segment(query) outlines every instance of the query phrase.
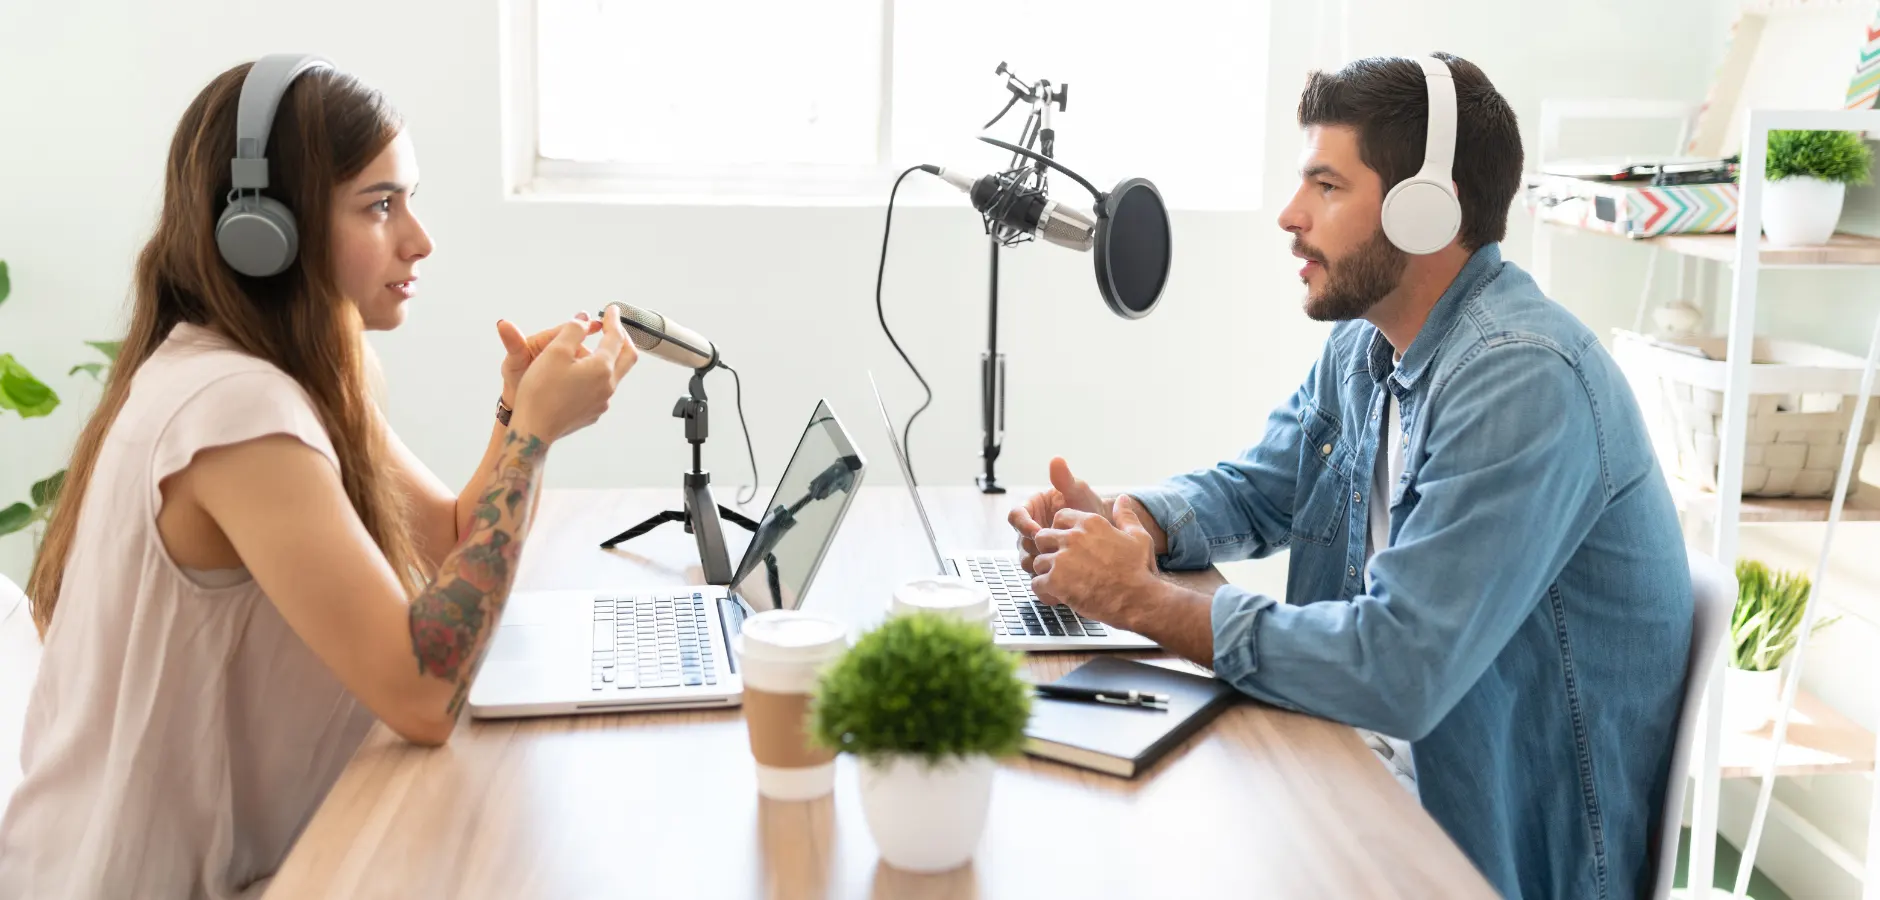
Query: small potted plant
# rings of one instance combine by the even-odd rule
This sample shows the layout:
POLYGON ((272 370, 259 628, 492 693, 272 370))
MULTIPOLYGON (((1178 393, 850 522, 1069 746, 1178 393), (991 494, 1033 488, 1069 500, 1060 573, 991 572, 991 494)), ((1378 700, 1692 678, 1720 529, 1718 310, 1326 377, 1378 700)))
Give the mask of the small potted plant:
MULTIPOLYGON (((1811 588, 1809 580, 1799 573, 1773 572, 1761 562, 1742 560, 1737 565, 1739 592, 1730 627, 1730 650, 1725 687, 1725 726, 1737 731, 1752 731, 1762 727, 1770 718, 1779 701, 1780 665, 1797 642, 1811 588)), ((1822 620, 1815 627, 1825 627, 1834 620, 1822 620)))
POLYGON ((1859 134, 1842 131, 1777 131, 1770 132, 1765 176, 1767 183, 1763 214, 1763 229, 1772 245, 1811 246, 1827 244, 1839 220, 1848 184, 1865 184, 1869 179, 1871 152, 1859 134))
POLYGON ((987 819, 996 758, 1019 752, 1030 711, 1030 686, 1017 675, 1017 655, 996 648, 986 626, 933 612, 895 616, 864 636, 820 679, 812 706, 812 741, 858 758, 860 794, 864 815, 884 862, 912 872, 939 872, 955 868, 971 860, 987 819))

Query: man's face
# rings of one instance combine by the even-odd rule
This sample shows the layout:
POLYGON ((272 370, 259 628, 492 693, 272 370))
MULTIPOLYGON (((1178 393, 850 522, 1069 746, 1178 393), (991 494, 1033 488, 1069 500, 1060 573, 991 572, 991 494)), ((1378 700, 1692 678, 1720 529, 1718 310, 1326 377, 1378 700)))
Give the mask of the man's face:
POLYGON ((1309 317, 1320 322, 1358 319, 1398 286, 1409 256, 1391 244, 1381 229, 1382 180, 1360 160, 1356 130, 1346 125, 1308 126, 1300 167, 1301 185, 1278 219, 1281 228, 1293 234, 1292 254, 1306 261, 1299 274, 1308 289, 1303 308, 1309 317))

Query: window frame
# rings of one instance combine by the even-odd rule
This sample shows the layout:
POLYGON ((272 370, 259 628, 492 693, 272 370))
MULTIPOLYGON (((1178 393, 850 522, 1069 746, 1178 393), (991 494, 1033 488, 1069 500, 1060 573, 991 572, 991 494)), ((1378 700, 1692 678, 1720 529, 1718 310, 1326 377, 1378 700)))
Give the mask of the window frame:
MULTIPOLYGON (((501 0, 499 74, 501 88, 502 192, 509 199, 555 202, 589 202, 663 206, 882 206, 900 170, 891 163, 893 130, 895 0, 881 0, 880 66, 876 145, 877 164, 779 164, 761 167, 573 161, 540 156, 537 99, 537 0, 501 0)), ((957 192, 933 179, 909 179, 896 201, 915 206, 957 206, 957 192)), ((1196 206, 1207 211, 1258 210, 1263 202, 1264 186, 1257 175, 1251 187, 1252 203, 1196 206)), ((1268 26, 1262 38, 1271 47, 1273 38, 1271 2, 1261 12, 1268 26)))

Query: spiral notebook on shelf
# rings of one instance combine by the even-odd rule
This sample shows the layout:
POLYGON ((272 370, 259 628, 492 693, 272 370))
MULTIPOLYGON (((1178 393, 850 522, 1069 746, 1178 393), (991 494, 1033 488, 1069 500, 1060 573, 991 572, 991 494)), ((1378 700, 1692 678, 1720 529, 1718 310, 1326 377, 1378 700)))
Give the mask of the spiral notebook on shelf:
POLYGON ((1129 778, 1148 768, 1238 699, 1238 693, 1224 681, 1164 667, 1106 656, 1093 659, 1052 683, 1086 688, 1166 694, 1170 698, 1166 710, 1034 696, 1031 717, 1025 730, 1027 754, 1129 778))

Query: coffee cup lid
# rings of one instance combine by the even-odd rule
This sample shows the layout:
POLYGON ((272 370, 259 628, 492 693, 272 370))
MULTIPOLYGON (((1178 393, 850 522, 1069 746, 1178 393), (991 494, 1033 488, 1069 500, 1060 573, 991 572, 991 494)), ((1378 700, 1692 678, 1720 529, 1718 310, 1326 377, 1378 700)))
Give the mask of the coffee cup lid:
POLYGON ((982 621, 992 614, 992 597, 989 589, 979 582, 959 576, 929 575, 909 580, 894 592, 893 601, 895 614, 905 614, 926 611, 952 614, 973 621, 982 621))
POLYGON ((798 610, 772 610, 760 613, 747 619, 741 628, 740 653, 780 662, 823 659, 833 651, 846 647, 849 631, 843 623, 834 619, 798 610))

